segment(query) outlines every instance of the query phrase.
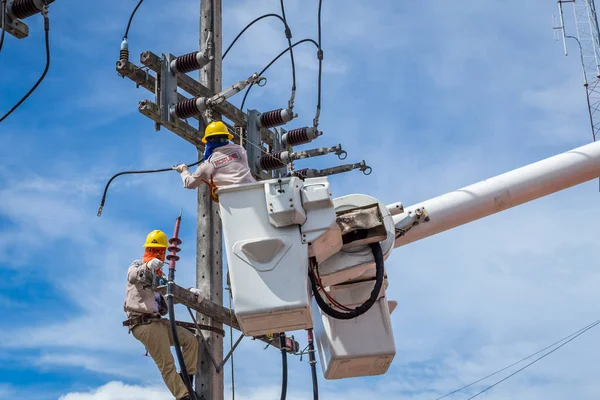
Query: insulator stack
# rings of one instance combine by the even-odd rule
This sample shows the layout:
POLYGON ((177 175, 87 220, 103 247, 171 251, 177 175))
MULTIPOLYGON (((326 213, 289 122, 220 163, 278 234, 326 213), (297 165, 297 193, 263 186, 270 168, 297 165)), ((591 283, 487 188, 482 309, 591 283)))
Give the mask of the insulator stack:
POLYGON ((282 144, 285 146, 295 146, 303 144, 308 143, 317 138, 321 134, 318 130, 313 127, 304 127, 291 130, 284 134, 282 138, 282 144))
POLYGON ((260 165, 263 170, 267 171, 285 167, 286 165, 282 160, 282 155, 283 151, 278 152, 263 154, 260 159, 260 165))
POLYGON ((126 39, 123 39, 123 42, 121 43, 120 54, 120 60, 124 62, 128 62, 129 60, 129 55, 128 44, 126 39))
MULTIPOLYGON (((29 0, 14 0, 11 10, 11 14, 15 17, 19 19, 24 19, 34 15, 42 11, 42 7, 43 5, 41 1, 29 0)), ((49 5, 53 0, 48 2, 49 5)))
POLYGON ((302 179, 305 179, 307 176, 308 172, 308 168, 304 168, 306 169, 302 169, 294 171, 294 175, 302 179))
POLYGON ((129 61, 129 50, 127 49, 121 49, 120 52, 120 60, 125 62, 129 61))
POLYGON ((170 261, 171 260, 177 261, 179 260, 179 256, 175 255, 182 250, 177 246, 181 244, 183 242, 178 238, 174 238, 169 239, 169 242, 172 246, 168 247, 168 251, 172 254, 166 255, 166 259, 170 261))
POLYGON ((176 117, 184 119, 193 117, 199 114, 198 108, 196 104, 196 99, 189 99, 176 104, 174 108, 174 112, 176 117))
POLYGON ((193 52, 181 56, 177 58, 174 62, 174 67, 177 71, 182 73, 186 73, 198 70, 202 67, 198 61, 198 52, 193 52))
POLYGON ((293 119, 293 115, 291 111, 287 109, 280 108, 275 110, 269 111, 261 114, 260 119, 260 123, 263 128, 270 128, 282 125, 292 120, 293 119))

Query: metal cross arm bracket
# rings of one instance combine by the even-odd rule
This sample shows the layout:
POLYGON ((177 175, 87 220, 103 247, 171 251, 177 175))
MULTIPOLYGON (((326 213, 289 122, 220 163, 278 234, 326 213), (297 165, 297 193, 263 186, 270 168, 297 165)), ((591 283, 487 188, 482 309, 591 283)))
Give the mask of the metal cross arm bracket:
POLYGON ((351 164, 347 164, 329 168, 320 170, 308 168, 296 170, 291 172, 291 175, 297 176, 303 179, 305 178, 309 178, 327 176, 351 171, 355 169, 358 169, 364 173, 362 174, 368 175, 372 172, 372 168, 367 165, 364 160, 362 162, 351 164))
POLYGON ((406 234, 413 227, 421 223, 424 223, 430 221, 430 218, 428 213, 424 207, 420 207, 412 211, 408 211, 404 217, 398 221, 395 225, 396 239, 406 234))
POLYGON ((319 148, 296 152, 282 151, 264 154, 260 158, 259 162, 260 166, 263 170, 267 171, 284 167, 294 161, 302 159, 325 155, 331 153, 335 153, 342 160, 347 157, 347 153, 342 149, 341 144, 336 146, 325 148, 319 148))

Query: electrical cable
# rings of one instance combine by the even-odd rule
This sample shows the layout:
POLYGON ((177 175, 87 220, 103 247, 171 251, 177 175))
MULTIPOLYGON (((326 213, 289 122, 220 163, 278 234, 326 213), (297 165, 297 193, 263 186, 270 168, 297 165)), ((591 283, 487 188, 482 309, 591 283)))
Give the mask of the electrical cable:
POLYGON ((318 125, 321 109, 321 98, 322 76, 322 64, 323 56, 321 36, 321 18, 322 0, 319 0, 318 11, 318 49, 317 53, 318 63, 318 84, 317 105, 316 114, 313 123, 315 129, 318 125))
POLYGON ((484 380, 508 369, 547 350, 568 339, 576 335, 581 334, 599 324, 600 320, 598 320, 561 339, 549 345, 538 351, 523 358, 518 361, 511 364, 488 375, 473 382, 460 388, 455 390, 435 399, 436 400, 440 400, 474 385, 484 380))
MULTIPOLYGON (((283 51, 270 62, 258 75, 261 76, 269 68, 282 56, 290 50, 291 49, 287 48, 283 51)), ((246 91, 241 104, 240 108, 242 111, 247 97, 251 88, 254 86, 254 83, 251 83, 246 90, 246 91)), ((302 43, 309 42, 313 43, 318 49, 318 43, 312 39, 304 39, 299 41, 292 45, 292 47, 294 47, 302 43)))
POLYGON ((178 337, 174 312, 174 304, 173 289, 175 274, 175 264, 179 257, 175 254, 181 250, 176 247, 182 243, 178 236, 181 218, 181 213, 176 221, 173 237, 168 241, 171 246, 167 249, 172 253, 166 257, 170 261, 167 285, 167 292, 166 297, 168 308, 169 321, 172 335, 173 343, 180 368, 182 378, 187 389, 190 399, 197 400, 196 394, 192 387, 183 356, 178 337))
POLYGON ((280 343, 282 359, 282 380, 281 393, 280 400, 286 400, 287 391, 288 371, 287 361, 286 340, 285 333, 280 333, 280 343))
MULTIPOLYGON (((112 176, 107 183, 104 189, 103 195, 101 201, 98 211, 97 216, 101 216, 102 210, 104 206, 108 189, 112 181, 119 176, 129 174, 143 174, 163 172, 169 171, 173 171, 173 167, 169 168, 149 170, 125 171, 120 172, 112 176)), ((191 167, 199 164, 203 161, 201 160, 195 162, 190 164, 185 164, 189 167, 191 167)))
POLYGON ((50 58, 49 35, 49 26, 48 9, 48 5, 44 3, 44 8, 42 14, 44 19, 45 41, 46 61, 46 65, 44 70, 41 76, 35 84, 24 97, 3 116, 0 119, 0 123, 3 121, 23 103, 37 88, 41 83, 45 77, 49 69, 50 65, 50 58))
POLYGON ((134 9, 131 15, 130 16, 123 39, 127 39, 130 27, 135 14, 143 2, 145 0, 140 0, 136 7, 134 9))
POLYGON ((545 354, 539 357, 533 361, 504 378, 489 386, 483 390, 472 396, 466 400, 470 400, 489 390, 518 373, 522 371, 533 364, 551 354, 567 344, 575 339, 582 334, 600 324, 600 320, 589 326, 568 340, 552 350, 545 354))
POLYGON ((6 29, 6 25, 7 5, 7 0, 2 0, 2 6, 0 7, 0 11, 2 14, 2 30, 0 34, 0 53, 1 51, 3 46, 6 29))
POLYGON ((311 372, 313 391, 313 400, 318 400, 318 384, 316 368, 315 349, 314 345, 313 328, 307 330, 308 339, 308 343, 309 363, 311 368, 311 372))
POLYGON ((286 30, 285 34, 287 39, 290 53, 292 72, 292 91, 290 99, 288 105, 289 109, 292 110, 294 106, 294 102, 296 89, 296 78, 295 63, 294 59, 292 41, 291 43, 292 34, 287 21, 285 13, 284 0, 280 0, 281 9, 282 11, 282 15, 284 22, 286 30))
POLYGON ((237 41, 243 34, 246 30, 250 28, 252 25, 261 20, 268 17, 275 17, 281 20, 284 24, 285 26, 286 22, 285 21, 280 15, 272 13, 268 13, 270 14, 265 14, 255 19, 248 24, 242 30, 235 38, 225 51, 222 56, 222 59, 224 59, 230 50, 237 41))
POLYGON ((312 290, 316 301, 320 309, 329 316, 336 319, 346 320, 353 319, 367 312, 373 305, 379 296, 380 291, 384 280, 384 262, 382 250, 379 242, 368 244, 370 245, 375 260, 376 268, 376 273, 375 284, 369 298, 362 304, 349 312, 341 312, 328 305, 322 298, 318 292, 318 288, 315 276, 312 272, 309 272, 312 290))

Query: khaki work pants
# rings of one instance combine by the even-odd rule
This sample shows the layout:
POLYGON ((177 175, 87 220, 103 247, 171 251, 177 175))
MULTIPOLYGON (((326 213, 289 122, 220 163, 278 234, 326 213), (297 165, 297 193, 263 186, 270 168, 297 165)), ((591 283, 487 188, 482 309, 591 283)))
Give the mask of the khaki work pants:
MULTIPOLYGON (((177 373, 174 360, 170 347, 174 345, 172 334, 168 320, 162 319, 143 325, 136 325, 132 330, 133 336, 138 340, 143 343, 152 358, 160 371, 165 384, 176 399, 181 399, 189 393, 180 375, 177 373)), ((177 325, 177 333, 187 371, 191 375, 195 375, 197 370, 198 348, 198 342, 194 335, 189 331, 177 325)))

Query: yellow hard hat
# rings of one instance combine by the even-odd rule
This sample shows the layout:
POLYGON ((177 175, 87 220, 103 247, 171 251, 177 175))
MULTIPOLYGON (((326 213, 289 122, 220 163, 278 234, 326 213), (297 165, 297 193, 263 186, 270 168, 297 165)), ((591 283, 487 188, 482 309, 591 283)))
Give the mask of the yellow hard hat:
POLYGON ((168 241, 167 237, 165 233, 159 230, 154 230, 147 235, 146 242, 143 247, 146 248, 168 248, 168 241))
POLYGON ((234 137, 227 129, 224 123, 220 121, 213 121, 206 127, 204 136, 201 141, 206 144, 207 142, 207 138, 211 136, 220 135, 228 135, 228 140, 232 140, 234 137))

